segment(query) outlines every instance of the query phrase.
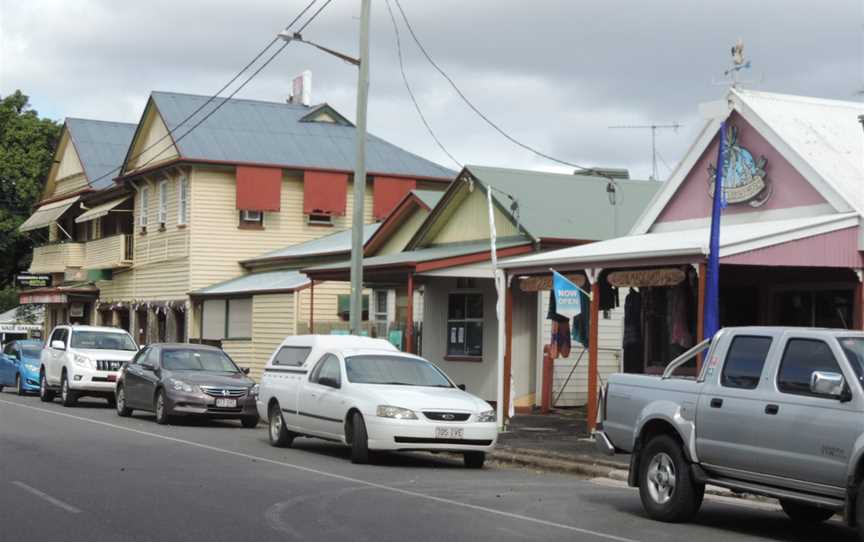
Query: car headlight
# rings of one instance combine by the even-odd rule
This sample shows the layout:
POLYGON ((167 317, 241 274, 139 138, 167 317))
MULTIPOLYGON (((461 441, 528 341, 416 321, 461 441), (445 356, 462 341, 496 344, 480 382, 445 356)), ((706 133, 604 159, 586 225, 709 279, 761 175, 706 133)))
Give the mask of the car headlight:
POLYGON ((477 421, 482 423, 483 422, 496 422, 496 410, 487 410, 479 413, 478 416, 477 421))
POLYGON ((170 384, 175 391, 182 391, 188 393, 193 393, 195 388, 191 385, 180 380, 174 379, 169 379, 170 384))
POLYGON ((254 397, 258 397, 260 389, 258 384, 254 384, 249 390, 249 394, 254 397))
POLYGON ((85 356, 78 354, 74 354, 73 361, 78 365, 84 367, 89 367, 91 366, 89 358, 85 356))
POLYGON ((28 370, 28 371, 35 372, 39 369, 38 368, 36 365, 28 363, 24 363, 26 364, 23 364, 24 368, 28 370))
POLYGON ((377 408, 377 416, 380 417, 398 419, 418 419, 413 410, 387 405, 379 405, 377 408))

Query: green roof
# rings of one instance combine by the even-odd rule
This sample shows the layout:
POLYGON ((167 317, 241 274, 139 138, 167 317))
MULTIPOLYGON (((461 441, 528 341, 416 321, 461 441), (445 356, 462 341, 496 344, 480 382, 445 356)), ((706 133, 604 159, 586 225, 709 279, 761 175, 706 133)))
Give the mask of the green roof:
POLYGON ((411 191, 416 196, 430 209, 434 208, 438 203, 444 195, 444 191, 422 190, 415 189, 411 191))
POLYGON ((282 291, 294 291, 309 284, 309 279, 303 274, 297 271, 271 271, 273 272, 250 273, 191 292, 190 296, 212 297, 282 291))
MULTIPOLYGON (((542 172, 470 165, 465 168, 472 176, 481 182, 513 196, 518 203, 518 222, 530 235, 537 239, 548 238, 589 240, 593 241, 609 239, 627 234, 660 187, 662 183, 650 181, 615 179, 616 191, 616 204, 612 206, 607 188, 609 181, 603 177, 542 172)), ((493 196, 502 208, 509 211, 512 201, 495 189, 493 196)))

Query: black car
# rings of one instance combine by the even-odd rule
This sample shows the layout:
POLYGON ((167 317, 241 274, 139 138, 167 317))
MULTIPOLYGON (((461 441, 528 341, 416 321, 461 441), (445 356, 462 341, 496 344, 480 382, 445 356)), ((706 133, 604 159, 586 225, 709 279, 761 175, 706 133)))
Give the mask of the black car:
POLYGON ((220 349, 204 345, 184 344, 153 344, 144 348, 129 362, 122 367, 116 389, 116 407, 118 415, 125 417, 130 416, 134 409, 155 412, 157 424, 167 424, 173 416, 191 415, 219 419, 239 419, 244 427, 253 428, 258 424, 259 418, 256 406, 258 387, 247 375, 249 370, 239 368, 229 356, 220 349))

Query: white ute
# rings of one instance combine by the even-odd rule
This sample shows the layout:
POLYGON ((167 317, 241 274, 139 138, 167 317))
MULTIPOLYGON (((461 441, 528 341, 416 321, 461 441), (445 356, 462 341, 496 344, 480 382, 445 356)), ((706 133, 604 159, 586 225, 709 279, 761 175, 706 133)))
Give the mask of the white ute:
POLYGON ((310 436, 343 443, 351 447, 351 460, 356 463, 367 463, 370 451, 446 451, 462 453, 467 468, 482 468, 486 452, 493 450, 497 440, 496 411, 486 402, 460 389, 437 367, 423 358, 401 352, 385 340, 353 336, 309 336, 288 337, 277 349, 267 363, 261 383, 257 405, 260 416, 268 420, 270 441, 275 446, 290 446, 296 436, 310 436))
POLYGON ((73 406, 81 396, 105 397, 112 406, 115 400, 114 390, 119 371, 124 362, 130 361, 138 351, 138 347, 130 334, 122 329, 79 325, 61 325, 53 330, 41 353, 40 384, 40 399, 45 402, 53 401, 58 389, 64 406, 73 406))

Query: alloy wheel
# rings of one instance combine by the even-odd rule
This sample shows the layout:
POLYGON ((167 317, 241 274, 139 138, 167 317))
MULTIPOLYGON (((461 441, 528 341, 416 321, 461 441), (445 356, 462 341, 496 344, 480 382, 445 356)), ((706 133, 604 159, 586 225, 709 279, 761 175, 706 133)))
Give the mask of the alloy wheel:
POLYGON ((676 473, 674 463, 669 455, 665 453, 657 453, 650 461, 647 474, 649 494, 654 501, 659 504, 666 504, 672 497, 674 493, 676 485, 676 473))
POLYGON ((274 411, 270 417, 270 426, 271 440, 275 442, 279 440, 280 435, 282 428, 282 416, 278 411, 274 411))

